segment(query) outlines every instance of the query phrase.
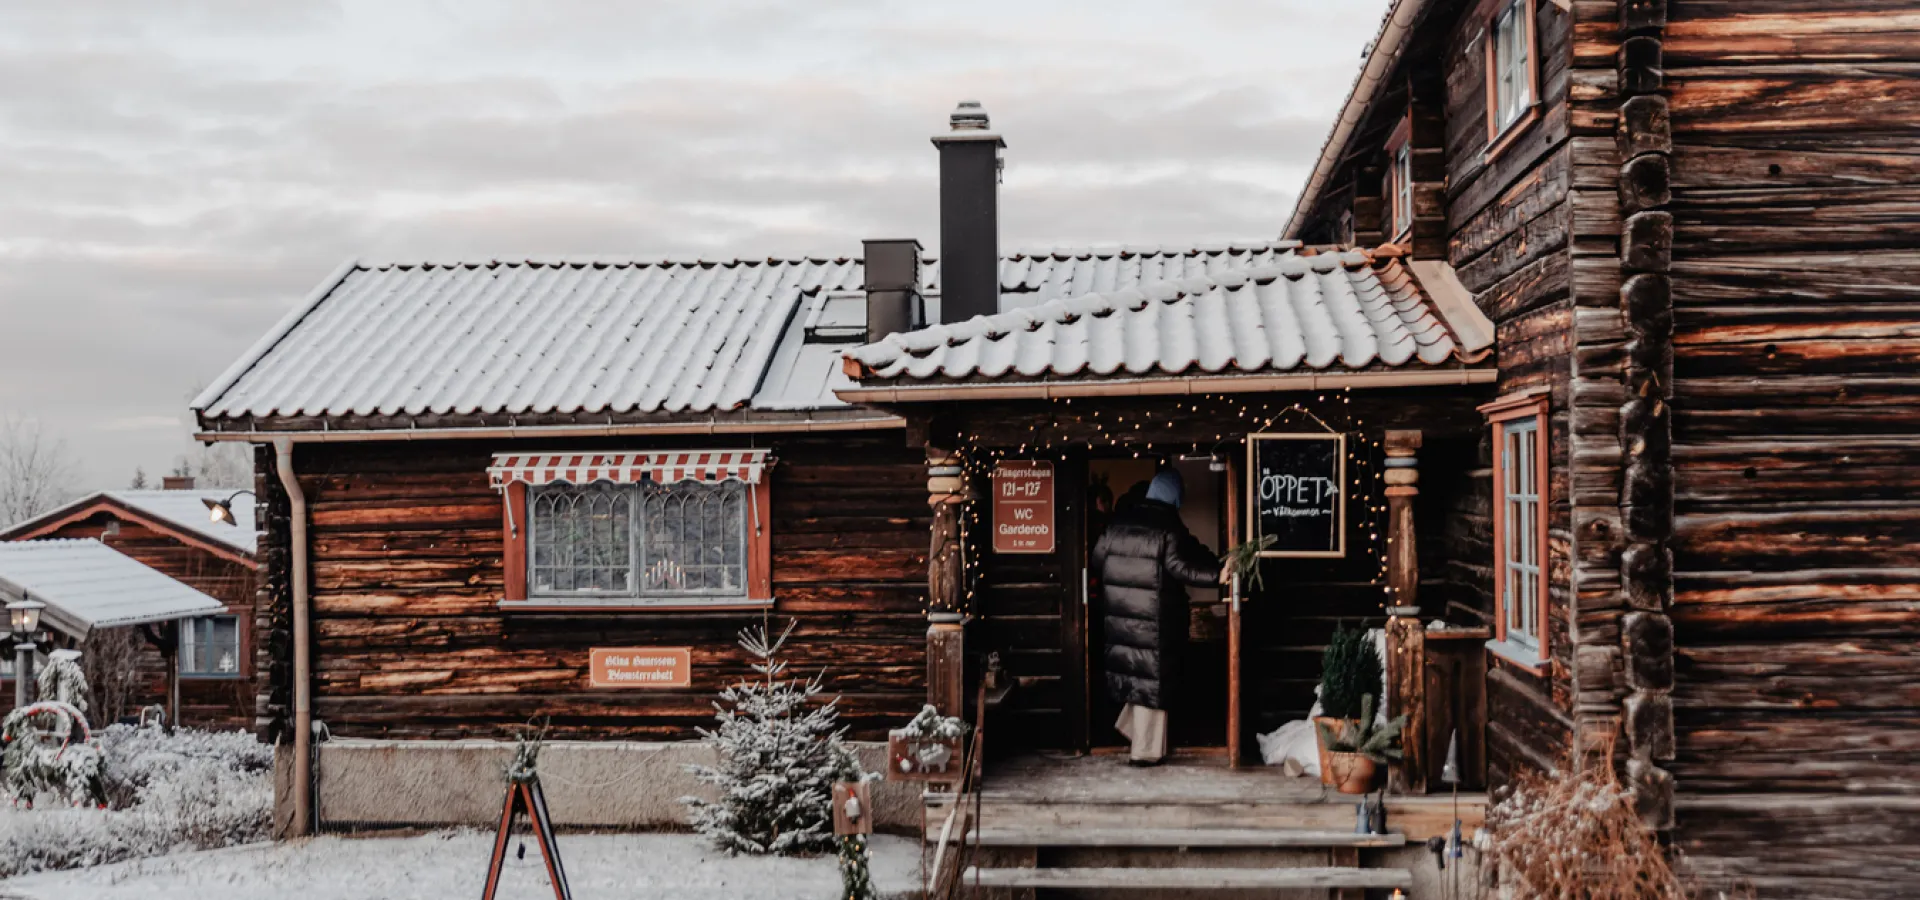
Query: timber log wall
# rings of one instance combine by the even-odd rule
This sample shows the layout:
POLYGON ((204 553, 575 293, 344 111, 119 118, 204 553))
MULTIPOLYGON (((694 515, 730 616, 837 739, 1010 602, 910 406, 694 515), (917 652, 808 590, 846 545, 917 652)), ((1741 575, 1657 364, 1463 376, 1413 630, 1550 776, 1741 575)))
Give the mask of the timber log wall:
MULTIPOLYGON (((560 615, 503 612, 503 514, 501 497, 487 485, 489 457, 507 445, 436 441, 298 446, 295 463, 311 509, 314 713, 338 737, 391 738, 503 737, 503 727, 550 715, 555 738, 686 739, 712 720, 716 692, 750 673, 736 632, 761 621, 761 614, 663 612, 560 615), (691 646, 693 686, 682 690, 592 690, 587 685, 588 650, 597 646, 691 646)), ((838 436, 762 439, 777 461, 770 471, 775 629, 798 620, 785 658, 799 675, 826 669, 825 683, 854 739, 877 739, 909 718, 924 701, 925 582, 928 523, 923 459, 892 433, 877 437, 838 436)), ((265 646, 260 663, 275 675, 263 685, 259 725, 264 735, 279 736, 286 709, 287 638, 265 646)), ((286 552, 286 498, 275 482, 262 496, 263 559, 286 552)), ((260 633, 284 629, 287 586, 280 575, 260 590, 260 633)), ((584 452, 715 445, 715 438, 696 442, 575 442, 529 449, 584 452)), ((262 458, 262 487, 269 487, 270 453, 262 458)))
MULTIPOLYGON (((1459 16, 1447 37, 1437 70, 1416 69, 1410 76, 1410 103, 1416 122, 1444 102, 1444 215, 1450 229, 1445 256, 1496 327, 1501 397, 1541 388, 1549 392, 1548 573, 1547 668, 1538 674, 1488 653, 1488 765, 1495 784, 1520 768, 1553 766, 1570 745, 1574 702, 1572 613, 1574 553, 1570 360, 1574 325, 1571 179, 1573 170, 1569 118, 1571 16, 1547 1, 1537 7, 1539 120, 1527 125, 1489 158, 1484 21, 1473 15, 1459 16)), ((1492 617, 1492 591, 1491 444, 1483 438, 1462 523, 1473 527, 1455 538, 1457 547, 1472 549, 1456 567, 1456 581, 1471 588, 1483 616, 1492 617)))
POLYGON ((1780 0, 1672 0, 1662 40, 1672 136, 1675 526, 1674 581, 1677 846, 1702 870, 1751 881, 1763 896, 1884 897, 1910 894, 1920 873, 1920 477, 1920 143, 1920 37, 1911 3, 1780 0))

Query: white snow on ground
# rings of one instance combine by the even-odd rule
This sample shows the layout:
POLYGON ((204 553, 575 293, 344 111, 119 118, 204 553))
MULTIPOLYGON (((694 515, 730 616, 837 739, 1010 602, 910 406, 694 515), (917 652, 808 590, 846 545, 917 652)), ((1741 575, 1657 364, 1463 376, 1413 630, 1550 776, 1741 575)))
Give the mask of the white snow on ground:
POLYGON ((73 808, 44 795, 37 809, 0 800, 0 877, 36 871, 98 865, 132 858, 259 841, 268 835, 272 789, 268 774, 273 751, 242 732, 201 732, 183 728, 169 734, 156 729, 113 726, 98 733, 110 809, 73 808))
MULTIPOLYGON (((470 900, 481 895, 493 835, 467 829, 400 838, 321 837, 308 841, 248 846, 178 854, 71 871, 42 873, 0 881, 0 900, 244 900, 296 896, 304 900, 470 900)), ((833 855, 808 858, 730 857, 699 836, 674 834, 562 835, 558 841, 573 896, 579 900, 831 900, 841 897, 840 877, 833 855)), ((872 842, 874 882, 886 898, 904 897, 918 892, 920 872, 919 846, 908 837, 876 836, 872 842)), ((521 840, 516 836, 497 900, 551 900, 536 841, 527 840, 524 861, 512 857, 521 840)))

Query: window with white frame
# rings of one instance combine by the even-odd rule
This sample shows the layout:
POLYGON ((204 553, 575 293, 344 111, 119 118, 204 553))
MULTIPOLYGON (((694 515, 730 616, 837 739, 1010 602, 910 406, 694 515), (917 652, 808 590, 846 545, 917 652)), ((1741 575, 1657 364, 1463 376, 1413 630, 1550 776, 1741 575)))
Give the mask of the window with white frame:
POLYGON ((1542 563, 1534 535, 1540 516, 1539 472, 1534 464, 1539 436, 1538 423, 1531 418, 1505 423, 1501 428, 1503 465, 1502 505, 1508 527, 1504 529, 1501 564, 1505 574, 1503 589, 1503 618, 1508 641, 1538 652, 1538 589, 1542 563))
POLYGON ((241 674, 241 647, 238 616, 222 615, 189 619, 181 622, 179 637, 179 670, 182 675, 197 676, 237 676, 241 674))
POLYGON ((1393 207, 1392 229, 1396 237, 1408 233, 1412 227, 1414 212, 1410 141, 1400 143, 1393 153, 1392 179, 1393 207))
POLYGON ((1547 534, 1545 491, 1547 483, 1547 395, 1535 394, 1499 401, 1482 408, 1491 422, 1494 453, 1493 459, 1495 578, 1495 639, 1491 647, 1509 660, 1535 667, 1546 658, 1547 534))
POLYGON ((748 596, 750 486, 735 480, 711 482, 685 480, 667 483, 569 485, 564 483, 539 486, 530 491, 528 593, 530 598, 607 597, 698 599, 707 598, 739 599, 748 596))
POLYGON ((1533 108, 1535 88, 1535 62, 1533 58, 1533 0, 1500 0, 1488 29, 1489 98, 1489 125, 1493 135, 1503 134, 1533 108))

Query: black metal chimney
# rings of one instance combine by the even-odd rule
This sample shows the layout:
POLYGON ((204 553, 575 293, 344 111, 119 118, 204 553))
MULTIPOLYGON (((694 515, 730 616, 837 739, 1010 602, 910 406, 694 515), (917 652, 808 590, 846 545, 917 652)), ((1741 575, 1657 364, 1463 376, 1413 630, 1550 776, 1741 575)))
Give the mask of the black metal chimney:
POLYGON ((990 129, 988 115, 977 101, 962 101, 951 115, 951 131, 931 139, 940 152, 940 256, 941 322, 952 323, 998 312, 997 188, 1000 169, 1000 151, 1005 145, 1001 137, 990 129))
POLYGON ((914 239, 863 240, 864 289, 866 293, 866 342, 871 343, 880 341, 892 334, 912 330, 924 324, 919 313, 919 265, 921 245, 914 239))

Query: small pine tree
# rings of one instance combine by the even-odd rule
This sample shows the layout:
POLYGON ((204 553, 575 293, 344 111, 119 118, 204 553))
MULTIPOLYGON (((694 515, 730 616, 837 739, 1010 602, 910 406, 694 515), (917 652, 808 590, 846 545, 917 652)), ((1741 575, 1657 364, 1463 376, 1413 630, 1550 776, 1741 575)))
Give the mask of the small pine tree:
POLYGON ((1381 671, 1382 663, 1376 647, 1364 629, 1351 629, 1338 625, 1323 654, 1323 669, 1320 700, 1324 716, 1339 719, 1355 719, 1361 715, 1362 698, 1368 695, 1378 697, 1383 695, 1381 671))
POLYGON ((757 675, 725 689, 715 704, 717 728, 700 730, 703 742, 716 749, 718 766, 690 765, 685 768, 701 782, 717 788, 717 800, 684 796, 692 827, 729 853, 782 854, 821 853, 835 846, 831 806, 832 784, 864 777, 856 760, 842 741, 834 702, 815 703, 824 690, 820 674, 806 680, 783 677, 787 665, 778 657, 796 623, 790 622, 778 639, 771 639, 765 625, 742 630, 739 642, 755 661, 750 667, 757 675))
POLYGON ((143 467, 137 467, 133 477, 129 485, 130 489, 138 490, 147 489, 149 486, 148 477, 143 467))

